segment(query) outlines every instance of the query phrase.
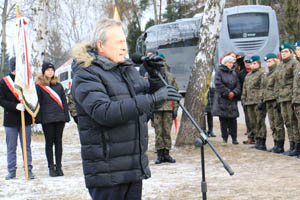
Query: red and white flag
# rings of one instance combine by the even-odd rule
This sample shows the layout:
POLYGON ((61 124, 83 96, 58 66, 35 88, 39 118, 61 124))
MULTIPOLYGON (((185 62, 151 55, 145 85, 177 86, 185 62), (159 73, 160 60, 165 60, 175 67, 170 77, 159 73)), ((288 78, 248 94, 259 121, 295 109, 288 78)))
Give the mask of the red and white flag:
POLYGON ((15 90, 18 94, 20 99, 23 103, 27 111, 34 117, 37 115, 39 108, 38 96, 37 95, 35 83, 31 74, 29 62, 30 58, 28 50, 28 45, 26 35, 25 25, 27 24, 24 18, 20 14, 17 7, 17 26, 18 30, 16 50, 16 73, 14 85, 15 90))

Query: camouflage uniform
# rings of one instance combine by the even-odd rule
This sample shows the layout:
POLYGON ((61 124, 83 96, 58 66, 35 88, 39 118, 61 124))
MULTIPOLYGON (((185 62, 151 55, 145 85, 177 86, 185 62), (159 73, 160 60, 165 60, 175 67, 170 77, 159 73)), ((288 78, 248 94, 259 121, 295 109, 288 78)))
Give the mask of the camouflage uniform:
POLYGON ((266 76, 265 80, 264 95, 264 101, 266 104, 267 111, 269 119, 270 127, 272 131, 272 134, 274 141, 281 141, 285 139, 284 125, 282 117, 280 113, 276 108, 277 104, 276 100, 278 92, 275 88, 276 76, 277 71, 278 73, 278 65, 277 67, 276 65, 269 68, 269 72, 266 76))
POLYGON ((253 136, 249 135, 248 137, 254 137, 257 142, 260 138, 265 140, 266 136, 266 127, 265 122, 266 112, 266 108, 264 107, 263 106, 261 110, 258 109, 258 104, 264 103, 263 102, 263 98, 264 78, 264 74, 260 69, 262 68, 257 68, 259 69, 253 70, 247 74, 244 81, 242 97, 241 98, 242 103, 246 106, 248 114, 252 132, 254 134, 253 136))
POLYGON ((296 148, 295 146, 296 153, 295 151, 294 155, 300 155, 299 150, 300 152, 300 131, 299 133, 300 127, 300 66, 299 61, 297 66, 295 66, 293 81, 293 93, 292 100, 294 111, 295 114, 298 121, 298 131, 296 134, 294 138, 295 138, 296 148))
POLYGON ((72 95, 70 91, 68 91, 66 96, 67 98, 67 102, 69 111, 71 115, 74 119, 75 122, 78 123, 77 118, 77 112, 75 107, 75 103, 73 99, 72 95))
POLYGON ((276 89, 278 92, 277 102, 280 103, 281 114, 285 125, 287 128, 288 135, 290 143, 291 142, 300 142, 300 139, 298 135, 299 134, 296 116, 292 108, 292 99, 293 87, 294 71, 299 64, 292 56, 288 58, 283 60, 280 64, 278 69, 276 85, 276 89))
MULTIPOLYGON (((154 127, 156 135, 155 140, 155 148, 158 150, 165 149, 170 150, 171 148, 171 130, 173 118, 173 111, 177 112, 179 106, 177 102, 173 102, 173 108, 170 103, 171 102, 166 102, 161 108, 153 112, 153 117, 151 121, 151 125, 154 127)), ((178 87, 174 77, 173 77, 171 73, 167 72, 166 71, 167 78, 170 85, 178 89, 178 87)))

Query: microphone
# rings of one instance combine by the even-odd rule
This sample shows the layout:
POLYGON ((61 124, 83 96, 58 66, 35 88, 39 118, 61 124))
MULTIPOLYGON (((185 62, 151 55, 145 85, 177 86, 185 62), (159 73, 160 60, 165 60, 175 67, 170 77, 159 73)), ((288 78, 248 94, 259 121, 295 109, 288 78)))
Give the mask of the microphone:
POLYGON ((139 64, 143 64, 143 62, 146 58, 146 56, 144 56, 138 53, 133 53, 135 54, 132 54, 131 58, 134 63, 139 64))

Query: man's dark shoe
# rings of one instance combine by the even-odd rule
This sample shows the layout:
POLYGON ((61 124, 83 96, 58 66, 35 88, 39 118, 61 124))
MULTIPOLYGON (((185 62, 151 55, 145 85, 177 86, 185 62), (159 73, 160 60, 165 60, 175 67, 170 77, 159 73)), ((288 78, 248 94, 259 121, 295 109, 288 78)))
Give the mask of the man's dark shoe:
POLYGON ((13 171, 9 172, 7 176, 4 178, 7 180, 14 179, 16 176, 16 171, 13 171))
POLYGON ((49 176, 52 177, 56 177, 57 175, 57 173, 54 167, 54 165, 50 165, 49 168, 49 176))
POLYGON ((233 139, 232 144, 235 144, 236 145, 240 143, 236 140, 234 140, 233 139))
POLYGON ((169 154, 169 150, 168 149, 164 149, 164 162, 175 163, 176 161, 176 160, 172 158, 169 154))
POLYGON ((63 171, 61 167, 56 167, 56 170, 57 176, 64 176, 64 175, 63 171))
POLYGON ((216 136, 212 131, 208 131, 208 136, 211 137, 216 137, 216 136))
POLYGON ((28 169, 28 178, 30 179, 34 179, 35 177, 35 176, 30 169, 29 171, 28 169))
POLYGON ((155 164, 160 164, 164 162, 164 149, 159 149, 161 150, 157 150, 157 161, 156 159, 155 164))

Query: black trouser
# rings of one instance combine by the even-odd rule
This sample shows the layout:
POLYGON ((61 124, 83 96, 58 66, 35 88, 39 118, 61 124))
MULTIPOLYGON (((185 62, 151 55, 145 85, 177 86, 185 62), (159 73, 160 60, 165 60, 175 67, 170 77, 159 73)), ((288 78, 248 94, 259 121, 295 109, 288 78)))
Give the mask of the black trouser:
POLYGON ((103 187, 93 188, 89 188, 89 193, 93 200, 140 200, 142 196, 142 181, 138 181, 138 182, 124 184, 120 184, 115 186, 103 187))
POLYGON ((45 147, 48 164, 48 167, 52 165, 53 166, 54 165, 53 160, 53 145, 55 145, 55 153, 56 165, 57 167, 61 167, 62 155, 62 139, 63 131, 65 124, 65 122, 54 122, 56 123, 43 124, 43 129, 45 137, 46 143, 45 147))
POLYGON ((222 138, 227 141, 228 137, 228 135, 231 135, 233 141, 237 140, 237 122, 236 118, 229 118, 219 117, 221 129, 222 138))
POLYGON ((208 130, 211 134, 213 131, 213 117, 211 112, 207 112, 207 118, 208 130))

